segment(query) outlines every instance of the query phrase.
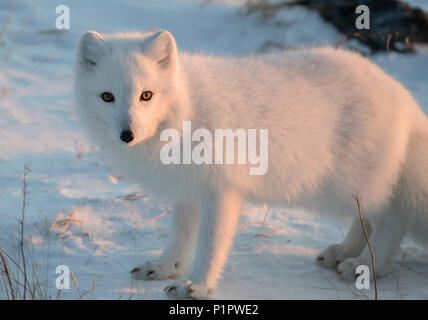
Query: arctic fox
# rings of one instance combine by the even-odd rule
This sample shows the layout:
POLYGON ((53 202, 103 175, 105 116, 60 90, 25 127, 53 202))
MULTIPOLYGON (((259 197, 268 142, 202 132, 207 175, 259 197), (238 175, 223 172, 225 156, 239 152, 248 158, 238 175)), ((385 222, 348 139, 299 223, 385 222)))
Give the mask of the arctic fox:
MULTIPOLYGON (((89 30, 82 37, 78 45, 76 65, 75 98, 81 121, 91 137, 119 173, 143 185, 145 189, 175 201, 169 243, 160 258, 135 266, 131 275, 137 279, 155 279, 180 278, 165 289, 168 296, 175 298, 207 298, 215 289, 235 233, 243 201, 303 207, 321 214, 345 217, 358 217, 353 193, 358 192, 362 202, 378 274, 386 272, 391 258, 406 233, 426 243, 428 239, 428 119, 408 91, 374 64, 356 53, 326 47, 288 51, 272 54, 225 57, 179 52, 174 37, 168 32, 100 34, 89 30), (160 159, 160 151, 166 142, 159 138, 163 130, 170 128, 182 133, 183 121, 192 121, 192 128, 204 128, 212 132, 217 128, 268 129, 268 169, 265 175, 249 175, 249 164, 164 164, 160 159), (196 246, 193 267, 186 273, 194 246, 196 246)), ((344 277, 352 280, 357 264, 371 265, 369 252, 357 218, 344 241, 321 252, 317 259, 323 266, 335 268, 344 277)))

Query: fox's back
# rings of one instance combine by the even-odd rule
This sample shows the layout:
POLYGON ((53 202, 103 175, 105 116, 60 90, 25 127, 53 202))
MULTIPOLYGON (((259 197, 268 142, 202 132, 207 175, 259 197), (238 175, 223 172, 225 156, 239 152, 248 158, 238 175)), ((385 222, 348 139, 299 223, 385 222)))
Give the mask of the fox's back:
MULTIPOLYGON (((408 134, 417 105, 405 88, 368 60, 356 53, 330 48, 317 48, 313 49, 294 50, 276 54, 255 55, 243 57, 182 56, 183 68, 187 76, 193 103, 192 121, 196 127, 204 127, 213 130, 217 128, 269 129, 269 171, 264 177, 248 177, 248 189, 255 197, 279 199, 298 199, 302 194, 309 195, 317 194, 328 185, 329 190, 336 189, 334 193, 350 194, 360 188, 368 204, 380 204, 399 175, 399 165, 404 159, 408 134)), ((230 181, 236 181, 239 170, 229 170, 230 181)))

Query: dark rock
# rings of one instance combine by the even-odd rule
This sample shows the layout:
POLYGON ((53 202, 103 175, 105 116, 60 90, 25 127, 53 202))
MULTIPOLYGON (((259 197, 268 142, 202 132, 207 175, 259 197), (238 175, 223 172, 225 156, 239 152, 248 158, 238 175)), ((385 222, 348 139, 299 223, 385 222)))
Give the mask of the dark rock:
POLYGON ((428 44, 428 15, 420 9, 410 7, 408 4, 395 0, 297 0, 295 1, 284 1, 271 4, 265 1, 256 1, 249 5, 248 12, 261 12, 263 18, 274 15, 278 10, 285 9, 292 6, 299 5, 307 7, 313 10, 317 10, 324 19, 335 26, 348 39, 353 38, 366 45, 374 52, 392 50, 402 52, 413 52, 413 44, 420 43, 428 44), (366 30, 357 30, 355 22, 360 14, 354 13, 358 5, 366 5, 370 10, 370 29, 366 30))

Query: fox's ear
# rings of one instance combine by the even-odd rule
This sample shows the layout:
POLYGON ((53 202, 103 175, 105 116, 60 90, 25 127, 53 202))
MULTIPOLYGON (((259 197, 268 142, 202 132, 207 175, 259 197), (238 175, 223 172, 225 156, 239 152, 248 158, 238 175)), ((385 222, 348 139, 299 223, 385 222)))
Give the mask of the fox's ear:
POLYGON ((165 30, 163 30, 158 32, 151 37, 148 42, 143 49, 143 53, 154 60, 158 63, 160 67, 165 68, 171 67, 176 64, 177 56, 177 46, 174 38, 171 33, 165 30))
POLYGON ((85 69, 90 70, 101 60, 103 56, 107 54, 109 51, 108 47, 102 36, 98 33, 94 31, 88 31, 84 33, 79 42, 78 51, 78 55, 77 59, 80 66, 85 69))

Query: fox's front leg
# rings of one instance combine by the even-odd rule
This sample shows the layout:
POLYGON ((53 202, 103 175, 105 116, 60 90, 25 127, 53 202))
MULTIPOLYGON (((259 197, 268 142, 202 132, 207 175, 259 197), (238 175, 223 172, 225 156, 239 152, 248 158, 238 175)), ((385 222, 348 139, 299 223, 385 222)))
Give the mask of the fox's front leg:
POLYGON ((226 260, 228 251, 235 233, 237 222, 239 218, 242 201, 241 196, 234 192, 228 191, 212 196, 203 206, 201 214, 201 220, 196 248, 195 263, 193 269, 188 278, 183 278, 178 280, 164 290, 170 298, 188 298, 205 299, 216 288, 216 284, 226 260))
POLYGON ((147 262, 137 266, 131 271, 133 277, 140 280, 159 280, 171 278, 176 278, 180 276, 186 271, 194 246, 198 231, 200 216, 198 208, 195 204, 188 203, 186 204, 177 204, 174 209, 173 215, 171 221, 170 237, 166 248, 157 260, 147 262))

